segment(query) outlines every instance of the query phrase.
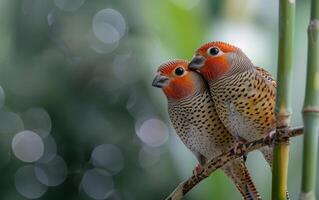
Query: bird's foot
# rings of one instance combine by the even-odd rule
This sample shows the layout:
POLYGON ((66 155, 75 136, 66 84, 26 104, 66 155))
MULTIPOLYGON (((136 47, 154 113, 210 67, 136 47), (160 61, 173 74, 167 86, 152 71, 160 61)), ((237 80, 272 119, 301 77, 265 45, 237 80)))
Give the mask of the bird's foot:
POLYGON ((274 138, 275 132, 276 134, 275 129, 274 131, 270 131, 264 138, 264 143, 269 144, 267 145, 271 146, 271 143, 273 136, 274 138))
MULTIPOLYGON (((242 148, 239 147, 241 146, 247 143, 247 142, 248 141, 243 138, 238 136, 237 139, 234 149, 234 153, 237 153, 238 150, 242 148)), ((243 158, 245 162, 247 158, 247 154, 244 154, 243 157, 243 158)))
POLYGON ((197 164, 195 168, 193 170, 193 175, 196 176, 201 173, 202 173, 202 172, 204 169, 202 165, 201 164, 197 164))

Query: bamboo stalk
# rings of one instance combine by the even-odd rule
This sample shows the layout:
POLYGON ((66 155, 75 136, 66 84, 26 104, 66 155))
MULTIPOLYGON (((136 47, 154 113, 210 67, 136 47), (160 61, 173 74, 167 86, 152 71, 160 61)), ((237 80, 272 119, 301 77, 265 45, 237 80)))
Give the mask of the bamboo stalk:
MULTIPOLYGON (((289 126, 291 110, 290 108, 291 102, 291 91, 292 71, 293 49, 294 32, 295 10, 295 0, 280 0, 279 9, 279 41, 277 81, 278 83, 277 89, 276 108, 277 128, 285 127, 289 126)), ((289 153, 289 138, 285 141, 275 140, 274 147, 273 167, 272 180, 272 200, 286 200, 287 182, 288 167, 289 153)))
POLYGON ((300 197, 301 200, 315 200, 316 171, 317 165, 318 136, 319 132, 319 0, 312 0, 311 5, 311 17, 308 29, 308 55, 307 72, 306 93, 303 112, 303 117, 305 128, 305 132, 303 148, 303 160, 302 183, 302 189, 300 197))

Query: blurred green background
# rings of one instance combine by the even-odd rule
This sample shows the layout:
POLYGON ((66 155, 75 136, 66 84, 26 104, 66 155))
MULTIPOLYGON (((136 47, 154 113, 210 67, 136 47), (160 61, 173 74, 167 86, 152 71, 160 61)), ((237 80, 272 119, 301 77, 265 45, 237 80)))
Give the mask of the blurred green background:
MULTIPOLYGON (((242 48, 255 64, 263 67, 275 75, 277 62, 278 2, 277 0, 139 0, 0 0, 0 86, 0 169, 0 200, 40 199, 51 200, 63 199, 70 200, 100 199, 119 200, 163 199, 176 187, 179 182, 190 176, 196 160, 177 138, 168 118, 165 98, 161 91, 150 85, 158 65, 169 59, 178 58, 190 59, 195 49, 204 42, 219 40, 229 42, 242 48)), ((293 81, 293 110, 292 125, 302 125, 301 112, 304 94, 307 38, 306 32, 310 7, 309 0, 297 1, 294 74, 293 81)), ((239 193, 225 175, 218 171, 191 191, 185 199, 240 199, 239 193)), ((257 187, 264 199, 270 199, 271 172, 259 152, 254 152, 249 154, 247 163, 257 187)), ((301 137, 292 139, 288 185, 292 199, 298 199, 301 177, 301 137)))

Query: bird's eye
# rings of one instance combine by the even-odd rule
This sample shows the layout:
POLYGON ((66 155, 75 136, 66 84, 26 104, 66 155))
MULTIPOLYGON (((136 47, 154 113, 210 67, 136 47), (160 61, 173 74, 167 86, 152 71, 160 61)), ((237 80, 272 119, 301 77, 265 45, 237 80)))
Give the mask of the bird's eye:
POLYGON ((175 70, 175 74, 178 76, 179 76, 183 75, 185 70, 183 70, 185 69, 181 67, 177 67, 175 70))
POLYGON ((213 55, 213 56, 218 54, 220 50, 216 47, 212 47, 208 49, 208 53, 211 55, 213 55))

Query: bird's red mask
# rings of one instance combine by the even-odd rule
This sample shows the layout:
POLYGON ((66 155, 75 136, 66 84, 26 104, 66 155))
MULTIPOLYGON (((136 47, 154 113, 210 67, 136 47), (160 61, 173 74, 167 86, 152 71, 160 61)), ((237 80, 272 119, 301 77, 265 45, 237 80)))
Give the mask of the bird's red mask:
POLYGON ((213 42, 202 45, 196 52, 194 57, 189 65, 189 70, 195 70, 201 73, 207 81, 214 80, 218 79, 230 70, 231 66, 231 60, 233 59, 234 55, 239 49, 237 47, 221 42, 213 42))
POLYGON ((195 72, 189 70, 188 67, 189 62, 184 60, 175 60, 163 64, 159 67, 156 75, 153 81, 152 86, 162 88, 163 92, 164 92, 168 99, 177 100, 182 99, 189 96, 195 92, 201 86, 202 82, 200 78, 200 75, 195 72))

